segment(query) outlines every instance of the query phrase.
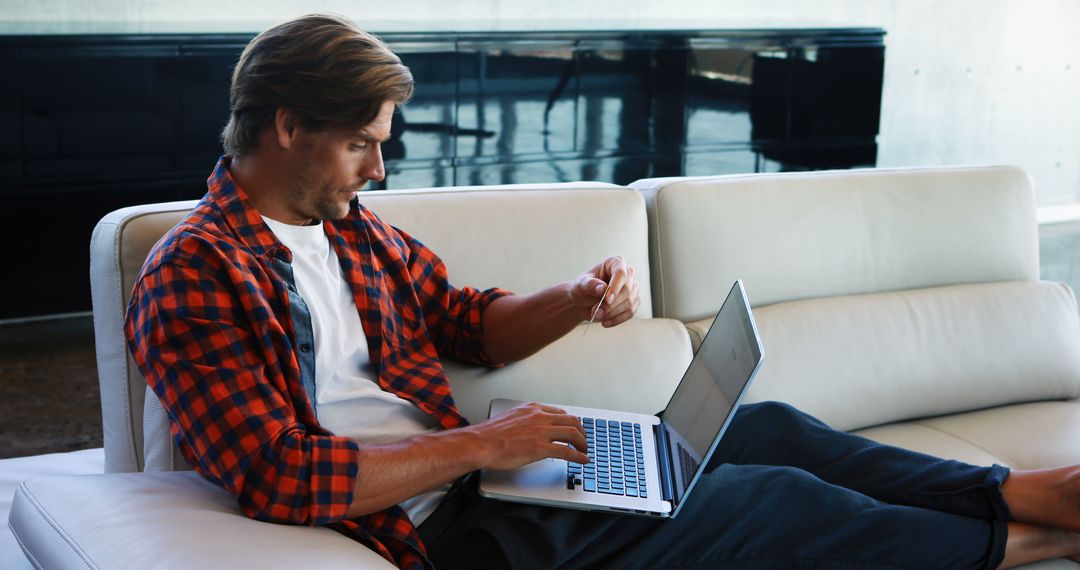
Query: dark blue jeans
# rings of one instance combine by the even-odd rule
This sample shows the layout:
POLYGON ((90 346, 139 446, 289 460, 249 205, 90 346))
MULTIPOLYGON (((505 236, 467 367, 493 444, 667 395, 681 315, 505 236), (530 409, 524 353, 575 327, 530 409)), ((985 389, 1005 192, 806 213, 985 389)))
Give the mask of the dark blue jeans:
POLYGON ((1001 466, 979 467, 887 446, 836 430, 786 404, 768 402, 743 406, 734 418, 705 474, 677 519, 663 520, 524 505, 479 498, 470 484, 450 496, 420 529, 432 560, 440 568, 571 568, 594 567, 629 568, 943 568, 996 568, 1003 559, 1009 513, 1000 490, 1009 470, 1001 466))

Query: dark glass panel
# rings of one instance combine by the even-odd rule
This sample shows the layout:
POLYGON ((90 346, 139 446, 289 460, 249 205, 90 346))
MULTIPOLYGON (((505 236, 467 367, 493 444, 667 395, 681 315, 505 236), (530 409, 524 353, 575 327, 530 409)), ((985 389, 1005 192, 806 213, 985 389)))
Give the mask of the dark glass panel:
POLYGON ((789 136, 793 139, 817 139, 837 137, 874 137, 878 134, 883 73, 884 47, 811 47, 794 50, 791 114, 789 136))
POLYGON ((181 161, 181 169, 186 172, 209 173, 223 151, 219 135, 229 119, 229 93, 232 71, 243 49, 243 43, 231 45, 182 47, 180 51, 180 62, 182 82, 181 161))
POLYGON ((784 51, 766 51, 755 53, 752 59, 750 111, 751 129, 751 139, 756 143, 770 143, 786 140, 788 132, 789 110, 791 82, 791 60, 784 51))
POLYGON ((90 310, 89 263, 90 236, 99 219, 113 210, 132 205, 181 199, 175 181, 91 188, 72 188, 68 186, 49 186, 12 192, 4 198, 4 208, 0 208, 0 225, 9 236, 16 236, 22 246, 7 249, 5 262, 9 267, 17 268, 18 278, 0 280, 0 297, 8 301, 0 305, 0 319, 90 310))
POLYGON ((454 170, 449 160, 445 161, 438 161, 433 164, 387 163, 387 177, 380 183, 372 183, 372 188, 379 189, 432 188, 454 186, 454 170))
POLYGON ((641 177, 643 172, 659 175, 678 175, 682 158, 675 156, 665 161, 646 158, 643 165, 639 155, 662 156, 680 153, 685 140, 688 55, 685 38, 671 37, 652 40, 637 40, 598 42, 582 42, 579 53, 581 64, 581 84, 578 109, 578 151, 585 156, 600 156, 613 154, 628 157, 617 162, 611 181, 622 184, 641 177))
POLYGON ((656 176, 667 176, 668 172, 681 170, 681 155, 652 156, 640 155, 597 159, 568 159, 458 166, 456 185, 469 185, 544 183, 594 181, 627 185, 635 180, 656 176))
MULTIPOLYGON (((663 153, 678 152, 686 142, 686 111, 688 86, 689 58, 688 42, 685 38, 671 37, 663 39, 654 51, 654 61, 648 83, 651 88, 652 146, 651 151, 663 153)), ((681 170, 676 167, 673 171, 662 162, 653 165, 654 169, 671 171, 661 175, 677 175, 681 170)))
POLYGON ((877 144, 871 142, 858 144, 833 144, 821 143, 810 145, 771 147, 758 148, 763 161, 760 171, 776 172, 871 167, 876 165, 877 144))
MULTIPOLYGON (((754 93, 755 63, 761 58, 785 59, 786 52, 778 48, 733 47, 730 41, 721 42, 705 40, 696 41, 690 43, 690 68, 687 93, 687 144, 748 143, 752 140, 751 103, 754 93)), ((782 103, 784 98, 780 97, 778 102, 782 103)))
POLYGON ((390 45, 411 70, 415 83, 414 97, 395 114, 391 131, 393 144, 384 145, 383 153, 386 160, 444 159, 453 158, 456 120, 457 59, 454 43, 395 43, 390 45))
POLYGON ((583 41, 579 54, 581 70, 581 91, 578 107, 578 150, 586 156, 615 152, 624 153, 647 150, 650 144, 651 94, 650 78, 654 48, 648 45, 628 46, 622 42, 592 43, 583 41))
POLYGON ((456 185, 485 185, 570 182, 582 179, 580 175, 584 166, 587 161, 574 159, 551 160, 480 165, 458 166, 456 185))
POLYGON ((457 148, 457 157, 497 156, 502 158, 567 151, 574 149, 574 113, 577 79, 573 45, 568 43, 523 41, 496 46, 485 44, 461 44, 459 59, 459 86, 457 148))
POLYGON ((684 176, 706 176, 754 172, 757 160, 756 154, 750 149, 715 149, 717 150, 689 152, 685 154, 684 176))
POLYGON ((0 90, 0 180, 14 180, 21 177, 22 163, 21 93, 19 50, 14 48, 0 49, 0 75, 8 87, 0 90))
POLYGON ((95 47, 27 47, 23 51, 25 177, 29 179, 127 177, 143 174, 159 174, 175 171, 179 134, 180 81, 177 71, 177 49, 173 47, 123 46, 95 47))
MULTIPOLYGON (((800 32, 736 33, 709 31, 694 38, 674 32, 558 34, 476 35, 460 41, 455 34, 391 34, 387 37, 417 78, 416 98, 393 120, 392 139, 383 146, 389 172, 383 187, 394 188, 522 182, 594 180, 625 184, 641 177, 783 171, 875 165, 883 50, 864 41, 848 44, 844 31, 807 35, 800 32), (775 50, 772 45, 801 46, 775 50)), ((18 86, 0 93, 0 188, 10 198, 0 210, 0 223, 16 236, 60 253, 55 260, 26 254, 14 263, 44 277, 8 285, 5 317, 89 309, 89 303, 65 304, 72 291, 85 299, 86 247, 90 228, 107 211, 128 204, 195 198, 205 193, 204 181, 220 151, 219 134, 227 118, 230 71, 247 37, 238 36, 100 36, 91 48, 79 37, 36 38, 25 42, 9 36, 0 53, 0 72, 18 86), (69 203, 85 215, 77 218, 69 203)))

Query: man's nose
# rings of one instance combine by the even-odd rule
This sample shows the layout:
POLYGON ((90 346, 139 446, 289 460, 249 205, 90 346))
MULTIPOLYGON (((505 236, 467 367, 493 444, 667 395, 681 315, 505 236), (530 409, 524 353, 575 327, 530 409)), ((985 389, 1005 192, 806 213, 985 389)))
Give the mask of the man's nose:
POLYGON ((377 181, 382 181, 385 177, 385 166, 382 157, 380 145, 376 145, 367 159, 363 162, 362 169, 360 173, 361 177, 368 180, 377 181))

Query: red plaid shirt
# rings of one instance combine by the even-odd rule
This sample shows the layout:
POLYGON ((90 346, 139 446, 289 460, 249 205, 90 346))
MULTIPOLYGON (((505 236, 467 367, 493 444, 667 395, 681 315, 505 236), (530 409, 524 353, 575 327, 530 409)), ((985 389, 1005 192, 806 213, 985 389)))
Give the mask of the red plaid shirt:
MULTIPOLYGON (((170 415, 174 437, 180 451, 200 474, 236 495, 243 511, 252 518, 279 523, 327 525, 358 540, 401 567, 428 567, 425 548, 407 514, 399 506, 355 519, 345 519, 360 470, 359 444, 321 428, 302 382, 286 280, 274 269, 275 258, 291 263, 291 252, 276 239, 227 170, 228 157, 223 157, 208 180, 209 191, 192 213, 158 242, 149 255, 129 302, 125 330, 134 360, 170 415)), ((439 355, 495 366, 484 353, 481 316, 487 304, 508 292, 451 287, 442 261, 413 237, 385 223, 355 200, 347 219, 323 224, 353 293, 381 388, 417 404, 447 430, 468 424, 456 409, 439 355)))

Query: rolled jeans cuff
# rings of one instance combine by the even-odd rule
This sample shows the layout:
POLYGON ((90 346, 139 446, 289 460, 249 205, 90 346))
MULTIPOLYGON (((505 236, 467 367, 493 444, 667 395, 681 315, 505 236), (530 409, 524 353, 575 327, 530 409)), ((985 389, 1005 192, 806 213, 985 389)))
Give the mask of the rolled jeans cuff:
POLYGON ((1010 473, 1010 469, 999 464, 995 464, 989 468, 986 480, 986 487, 990 504, 994 517, 994 521, 1009 521, 1013 520, 1011 512, 1002 492, 1002 485, 1008 477, 1010 473))

